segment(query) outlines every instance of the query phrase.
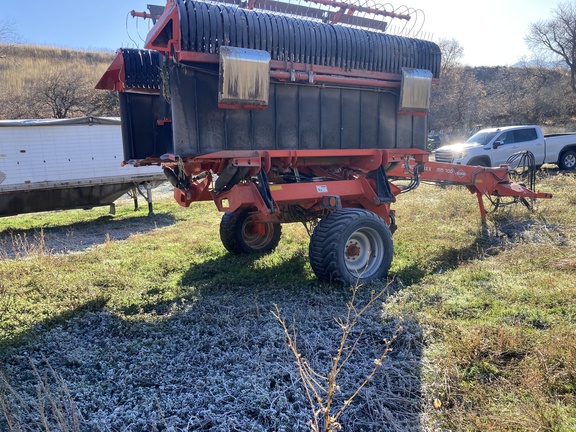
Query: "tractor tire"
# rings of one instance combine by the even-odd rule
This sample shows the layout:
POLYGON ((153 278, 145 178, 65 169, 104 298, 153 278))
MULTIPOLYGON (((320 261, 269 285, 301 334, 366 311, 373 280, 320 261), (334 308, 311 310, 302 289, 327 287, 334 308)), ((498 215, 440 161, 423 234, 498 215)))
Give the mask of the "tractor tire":
POLYGON ((342 209, 330 213, 319 222, 311 237, 309 249, 310 264, 315 274, 319 280, 330 283, 335 282, 353 285, 368 282, 386 277, 393 258, 393 243, 391 231, 385 222, 375 213, 362 209, 342 209))
POLYGON ((568 151, 563 152, 560 157, 558 165, 561 170, 572 170, 576 169, 576 151, 572 150, 568 150, 568 151))
POLYGON ((230 253, 237 254, 262 253, 270 252, 276 248, 279 243, 281 235, 281 225, 277 223, 265 222, 253 222, 253 213, 247 210, 240 210, 233 212, 228 212, 223 215, 220 225, 220 237, 224 246, 230 253), (262 226, 264 233, 259 233, 256 228, 257 224, 262 226))

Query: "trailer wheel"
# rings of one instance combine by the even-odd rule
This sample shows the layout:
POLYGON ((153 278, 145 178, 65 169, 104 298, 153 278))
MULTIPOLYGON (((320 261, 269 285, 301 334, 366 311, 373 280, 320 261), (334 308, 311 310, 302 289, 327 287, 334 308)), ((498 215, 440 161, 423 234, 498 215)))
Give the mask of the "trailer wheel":
POLYGON ((391 231, 384 221, 375 213, 362 209, 343 209, 331 213, 321 220, 316 227, 311 237, 309 249, 309 255, 311 266, 318 279, 327 282, 335 281, 348 284, 363 283, 386 277, 391 264, 393 255, 393 244, 391 231))
POLYGON ((559 164, 558 164, 560 169, 565 170, 572 170, 576 169, 576 151, 572 150, 568 150, 568 151, 563 152, 561 156, 560 157, 559 164))
POLYGON ((250 211, 244 210, 224 213, 220 225, 220 238, 225 248, 230 252, 236 254, 269 252, 275 249, 280 241, 281 233, 281 225, 277 223, 267 222, 255 222, 253 215, 250 211))

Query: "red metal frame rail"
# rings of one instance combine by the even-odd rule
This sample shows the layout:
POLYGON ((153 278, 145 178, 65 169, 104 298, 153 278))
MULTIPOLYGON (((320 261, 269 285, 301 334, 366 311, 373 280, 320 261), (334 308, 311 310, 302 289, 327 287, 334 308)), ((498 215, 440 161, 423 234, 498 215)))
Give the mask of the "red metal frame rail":
POLYGON ((179 204, 186 207, 195 201, 213 200, 220 211, 230 212, 243 208, 255 208, 263 221, 284 222, 281 209, 291 205, 298 205, 310 212, 319 212, 325 209, 332 209, 336 201, 343 207, 361 207, 376 213, 390 225, 393 223, 394 213, 389 206, 403 190, 387 179, 412 179, 416 177, 424 181, 464 185, 477 196, 482 219, 487 218, 482 196, 534 198, 552 198, 550 193, 534 192, 519 184, 510 181, 507 167, 489 168, 448 164, 428 161, 428 152, 416 149, 367 149, 363 150, 310 150, 224 151, 182 160, 173 157, 163 160, 164 165, 179 172, 181 176, 191 180, 186 188, 175 188, 174 197, 179 204), (213 183, 219 176, 232 178, 241 169, 242 178, 229 186, 224 185, 219 191, 213 187, 213 183), (281 174, 291 171, 314 181, 296 181, 289 183, 282 180, 281 174), (260 187, 258 182, 265 182, 270 196, 268 202, 260 187), (257 183, 249 180, 263 174, 257 183), (383 194, 382 187, 388 187, 388 192, 383 194), (386 174, 379 173, 380 168, 386 174))
MULTIPOLYGON (((509 169, 506 165, 491 168, 475 166, 460 165, 428 161, 420 167, 419 180, 441 183, 445 183, 466 186, 471 193, 476 194, 482 220, 486 220, 486 210, 482 196, 505 197, 515 197, 527 199, 535 199, 552 198, 552 194, 539 191, 535 192, 520 184, 510 181, 509 176, 509 169)), ((388 172, 389 177, 407 178, 416 166, 415 161, 409 161, 407 168, 406 164, 397 166, 388 172)))

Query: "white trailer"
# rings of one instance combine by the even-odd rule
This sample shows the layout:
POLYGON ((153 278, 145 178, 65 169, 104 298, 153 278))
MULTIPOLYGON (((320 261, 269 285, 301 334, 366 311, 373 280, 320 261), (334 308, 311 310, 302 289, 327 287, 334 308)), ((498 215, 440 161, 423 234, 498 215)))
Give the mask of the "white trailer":
POLYGON ((0 120, 0 217, 33 212, 82 208, 110 205, 113 211, 115 201, 126 193, 132 192, 137 207, 136 189, 145 190, 150 212, 152 212, 151 189, 166 180, 160 166, 135 167, 128 165, 122 167, 123 153, 121 123, 119 118, 84 117, 71 119, 51 120, 0 120))

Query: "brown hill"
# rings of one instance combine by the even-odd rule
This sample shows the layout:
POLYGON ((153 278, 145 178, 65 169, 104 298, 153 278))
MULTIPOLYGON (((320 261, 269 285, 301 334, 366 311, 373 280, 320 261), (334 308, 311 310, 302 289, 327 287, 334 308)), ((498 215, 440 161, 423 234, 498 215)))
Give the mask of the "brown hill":
POLYGON ((60 118, 84 115, 118 115, 116 96, 109 92, 95 90, 94 86, 114 57, 114 53, 83 51, 52 47, 21 45, 0 45, 0 77, 0 119, 41 118, 60 118))

